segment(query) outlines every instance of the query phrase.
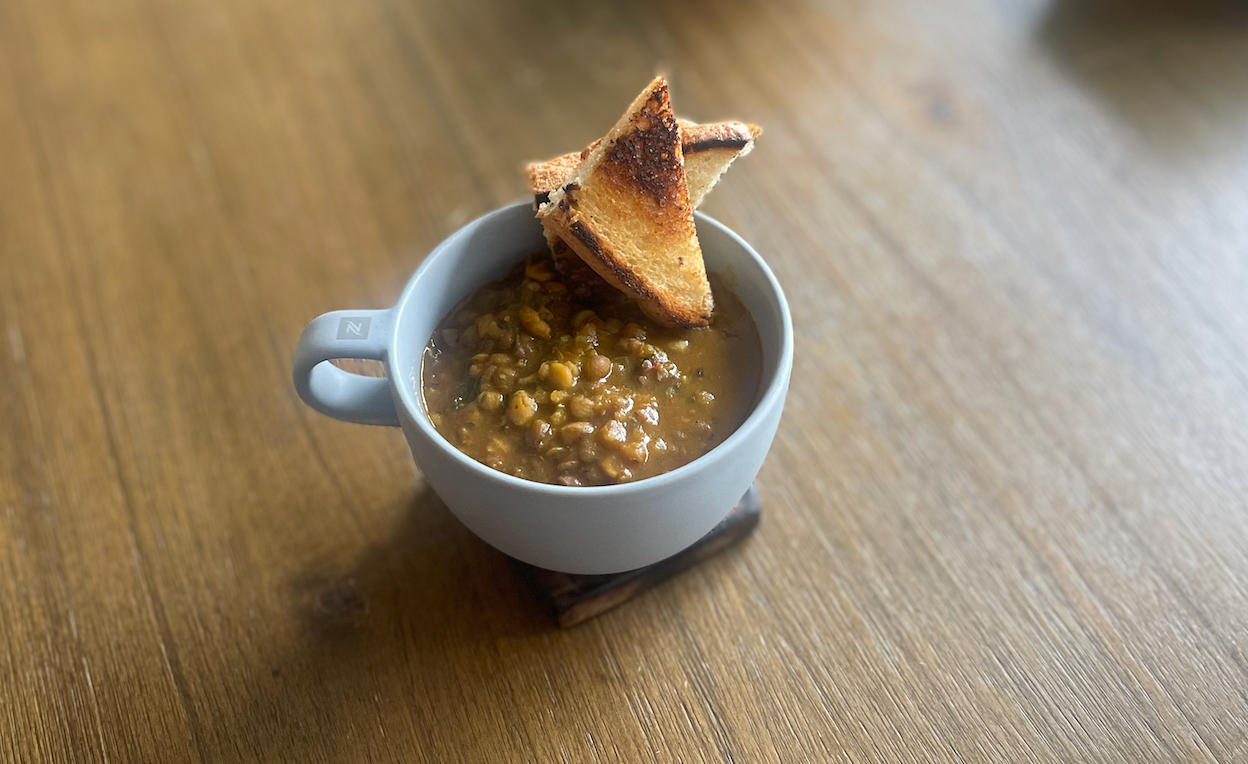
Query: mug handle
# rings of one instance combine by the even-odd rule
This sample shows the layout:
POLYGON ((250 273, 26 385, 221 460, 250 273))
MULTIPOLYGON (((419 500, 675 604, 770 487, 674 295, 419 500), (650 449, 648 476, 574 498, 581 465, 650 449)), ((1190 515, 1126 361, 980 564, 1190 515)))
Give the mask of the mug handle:
POLYGON ((397 426, 401 423, 390 392, 390 380, 349 373, 327 362, 332 359, 369 359, 385 362, 392 318, 390 310, 349 310, 329 312, 318 317, 308 324, 300 338, 295 356, 293 377, 295 388, 303 401, 317 411, 343 421, 362 424, 397 426))

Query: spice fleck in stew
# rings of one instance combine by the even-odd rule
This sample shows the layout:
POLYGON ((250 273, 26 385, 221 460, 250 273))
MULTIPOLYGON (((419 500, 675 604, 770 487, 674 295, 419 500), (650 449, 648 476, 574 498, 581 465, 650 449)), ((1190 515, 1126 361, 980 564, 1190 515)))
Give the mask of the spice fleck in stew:
POLYGON ((529 480, 573 486, 606 485, 642 479, 675 469, 706 453, 733 432, 745 419, 756 397, 761 357, 757 330, 739 300, 712 274, 717 308, 709 328, 698 330, 667 329, 647 319, 634 302, 618 292, 577 299, 553 268, 548 252, 528 257, 505 278, 481 288, 456 307, 436 329, 425 351, 422 367, 422 399, 436 429, 464 453, 492 468, 529 480))

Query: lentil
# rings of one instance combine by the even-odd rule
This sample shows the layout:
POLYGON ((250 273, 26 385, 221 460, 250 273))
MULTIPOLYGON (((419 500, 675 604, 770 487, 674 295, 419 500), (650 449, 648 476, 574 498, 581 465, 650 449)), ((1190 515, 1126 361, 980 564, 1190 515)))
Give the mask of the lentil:
POLYGON ((538 404, 528 392, 521 390, 512 395, 508 408, 508 417, 514 425, 523 425, 533 419, 538 409, 538 404))

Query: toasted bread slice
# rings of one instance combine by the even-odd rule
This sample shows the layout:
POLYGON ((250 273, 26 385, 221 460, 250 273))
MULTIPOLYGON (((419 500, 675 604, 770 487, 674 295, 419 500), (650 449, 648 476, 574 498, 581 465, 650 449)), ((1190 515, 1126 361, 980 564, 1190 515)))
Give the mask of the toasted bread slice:
POLYGON ((735 121, 703 125, 691 124, 681 126, 682 144, 688 188, 692 205, 696 209, 726 171, 733 161, 750 153, 754 146, 755 140, 763 131, 759 127, 735 121))
MULTIPOLYGON (((690 199, 695 209, 735 159, 750 153, 762 128, 736 121, 728 121, 710 124, 700 124, 678 119, 690 199)), ((582 161, 601 141, 596 141, 587 149, 578 153, 571 153, 540 163, 530 163, 527 168, 530 189, 538 206, 549 200, 549 194, 572 178, 582 161)))
POLYGON ((584 159, 573 178, 550 194, 549 202, 539 209, 538 216, 549 235, 558 236, 606 281, 637 300, 643 311, 657 322, 668 326, 693 328, 706 326, 714 303, 695 228, 684 165, 679 128, 673 115, 665 79, 658 77, 647 87, 606 137, 584 159))
MULTIPOLYGON (((737 121, 700 124, 678 118, 688 186, 692 205, 696 209, 735 159, 750 153, 762 128, 737 121)), ((598 275, 558 237, 547 235, 554 264, 575 295, 583 299, 604 295, 614 288, 598 275)), ((600 143, 600 138, 583 151, 571 153, 543 162, 529 164, 527 169, 530 191, 534 196, 534 209, 549 200, 549 194, 571 178, 585 157, 600 143)))

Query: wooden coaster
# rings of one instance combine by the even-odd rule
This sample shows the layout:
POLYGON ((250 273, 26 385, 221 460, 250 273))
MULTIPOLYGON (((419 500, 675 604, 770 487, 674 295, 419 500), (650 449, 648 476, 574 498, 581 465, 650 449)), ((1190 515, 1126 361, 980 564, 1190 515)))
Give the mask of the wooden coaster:
POLYGON ((570 627, 584 622, 635 597, 747 537, 758 524, 761 517, 761 505, 757 488, 752 484, 736 507, 718 525, 692 546, 669 558, 649 566, 621 573, 601 575, 580 575, 555 572, 515 561, 516 566, 541 598, 547 601, 559 626, 570 627))

